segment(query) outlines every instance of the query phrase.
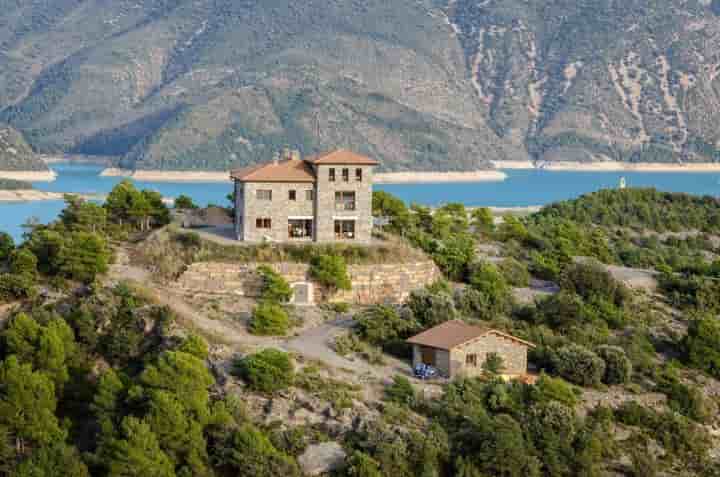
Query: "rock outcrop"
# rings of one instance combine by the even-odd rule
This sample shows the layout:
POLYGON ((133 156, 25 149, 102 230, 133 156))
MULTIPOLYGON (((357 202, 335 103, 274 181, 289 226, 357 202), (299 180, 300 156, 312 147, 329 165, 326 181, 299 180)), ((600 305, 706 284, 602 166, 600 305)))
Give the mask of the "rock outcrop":
POLYGON ((298 462, 302 469, 305 475, 314 476, 329 473, 345 466, 346 453, 338 443, 334 442, 326 442, 324 443, 309 446, 302 455, 298 458, 298 462))

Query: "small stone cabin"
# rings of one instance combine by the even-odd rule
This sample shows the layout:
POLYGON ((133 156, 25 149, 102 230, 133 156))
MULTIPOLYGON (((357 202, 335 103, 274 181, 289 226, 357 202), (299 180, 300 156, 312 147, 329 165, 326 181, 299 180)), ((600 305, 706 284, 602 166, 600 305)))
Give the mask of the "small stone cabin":
POLYGON ((446 377, 453 378, 458 376, 475 377, 483 374, 483 365, 489 353, 495 353, 502 358, 503 364, 502 376, 508 378, 521 377, 527 375, 527 349, 535 346, 531 343, 494 329, 473 326, 459 320, 453 320, 434 327, 406 340, 413 348, 413 366, 423 363, 435 367, 446 377))

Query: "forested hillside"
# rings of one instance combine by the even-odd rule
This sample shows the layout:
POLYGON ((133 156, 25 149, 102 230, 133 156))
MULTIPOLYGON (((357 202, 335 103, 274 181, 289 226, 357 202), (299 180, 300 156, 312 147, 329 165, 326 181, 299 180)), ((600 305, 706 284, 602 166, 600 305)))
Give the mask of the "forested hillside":
POLYGON ((720 116, 717 2, 550 0, 529 3, 516 0, 354 0, 281 0, 270 2, 223 0, 153 0, 105 2, 97 0, 13 0, 0 2, 0 119, 23 132, 36 151, 112 155, 126 168, 222 169, 263 159, 285 143, 309 153, 343 145, 379 158, 387 170, 468 170, 487 166, 487 160, 591 160, 708 161, 716 159, 720 116))
MULTIPOLYGON (((705 231, 696 230, 705 218, 720 217, 720 200, 640 189, 599 192, 557 204, 524 218, 508 215, 498 224, 489 209, 466 210, 461 204, 447 204, 436 210, 406 204, 384 191, 373 194, 373 213, 391 218, 370 248, 355 244, 247 244, 237 247, 179 227, 159 194, 124 181, 115 186, 102 205, 69 195, 59 219, 49 224, 29 224, 22 244, 0 233, 0 477, 252 476, 257 477, 482 477, 716 477, 720 456, 718 397, 720 385, 720 222, 711 220, 705 231), (458 321, 531 341, 528 372, 506 381, 507 353, 488 352, 477 376, 421 379, 409 375, 413 351, 405 339, 447 322, 458 321), (442 269, 444 279, 409 293, 403 303, 363 306, 331 299, 336 290, 353 287, 348 263, 363 261, 387 262, 383 254, 417 246, 442 269), (257 296, 197 292, 172 279, 172 265, 259 263, 257 296), (327 291, 330 302, 307 306, 290 305, 293 289, 274 261, 308 263, 310 280, 327 291), (649 277, 652 287, 639 287, 616 273, 619 265, 648 267, 629 271, 649 277), (666 216, 647 215, 644 210, 667 209, 666 216)), ((186 195, 174 205, 186 211, 194 206, 186 195)))

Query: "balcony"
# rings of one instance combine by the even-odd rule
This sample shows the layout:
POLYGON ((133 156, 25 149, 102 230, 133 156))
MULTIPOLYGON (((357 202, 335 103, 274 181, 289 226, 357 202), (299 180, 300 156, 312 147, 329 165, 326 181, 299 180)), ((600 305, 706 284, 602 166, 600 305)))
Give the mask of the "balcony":
POLYGON ((356 202, 354 201, 336 201, 335 204, 335 210, 338 211, 355 211, 356 209, 356 202))

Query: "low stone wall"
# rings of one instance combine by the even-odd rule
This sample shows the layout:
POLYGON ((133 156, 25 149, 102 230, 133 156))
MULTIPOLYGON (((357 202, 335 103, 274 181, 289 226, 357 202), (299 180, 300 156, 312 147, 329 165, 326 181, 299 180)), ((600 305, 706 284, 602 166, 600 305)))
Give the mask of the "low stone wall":
MULTIPOLYGON (((266 264, 282 275, 291 285, 310 283, 309 292, 311 303, 320 303, 324 301, 340 301, 364 305, 382 303, 392 304, 404 301, 411 291, 425 287, 441 277, 441 272, 431 260, 413 263, 347 266, 353 288, 349 291, 340 291, 331 296, 318 285, 311 282, 308 275, 309 266, 305 264, 289 263, 280 263, 266 264)), ((191 265, 178 279, 176 285, 180 289, 187 292, 255 297, 259 296, 260 286, 260 278, 256 271, 258 263, 245 264, 210 262, 199 262, 191 265)))

